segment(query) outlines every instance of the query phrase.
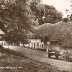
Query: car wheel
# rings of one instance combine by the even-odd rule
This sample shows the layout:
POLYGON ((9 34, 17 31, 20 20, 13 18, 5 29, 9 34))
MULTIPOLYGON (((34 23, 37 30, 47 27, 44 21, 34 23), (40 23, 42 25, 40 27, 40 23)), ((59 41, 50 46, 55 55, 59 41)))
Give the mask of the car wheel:
POLYGON ((56 55, 56 59, 58 59, 58 57, 60 56, 56 55))
POLYGON ((48 58, 51 58, 51 54, 48 54, 48 58))

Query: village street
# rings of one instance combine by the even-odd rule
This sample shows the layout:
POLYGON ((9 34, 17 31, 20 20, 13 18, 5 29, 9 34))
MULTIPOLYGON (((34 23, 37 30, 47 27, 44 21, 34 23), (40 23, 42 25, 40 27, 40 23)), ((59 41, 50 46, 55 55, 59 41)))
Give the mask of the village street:
POLYGON ((18 52, 21 53, 21 54, 26 56, 33 60, 39 61, 40 62, 44 62, 49 64, 54 67, 59 69, 60 70, 64 71, 65 72, 69 72, 67 71, 72 72, 72 62, 67 62, 63 60, 59 60, 47 58, 47 54, 46 54, 42 52, 37 51, 25 48, 16 46, 9 46, 9 48, 18 52))

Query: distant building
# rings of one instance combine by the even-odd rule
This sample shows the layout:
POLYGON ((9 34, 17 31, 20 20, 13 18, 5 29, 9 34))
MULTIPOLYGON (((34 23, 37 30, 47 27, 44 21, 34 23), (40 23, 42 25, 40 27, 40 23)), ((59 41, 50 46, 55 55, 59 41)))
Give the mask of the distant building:
POLYGON ((44 48, 44 43, 40 41, 42 40, 40 39, 30 39, 29 42, 29 47, 35 49, 40 48, 44 48))

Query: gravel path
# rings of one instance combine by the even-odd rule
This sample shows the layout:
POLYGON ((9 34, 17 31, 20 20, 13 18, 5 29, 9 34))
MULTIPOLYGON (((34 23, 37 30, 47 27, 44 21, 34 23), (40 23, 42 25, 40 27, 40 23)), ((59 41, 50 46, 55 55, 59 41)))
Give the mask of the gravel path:
POLYGON ((65 72, 69 72, 67 71, 72 72, 72 62, 65 62, 67 61, 53 59, 47 58, 47 54, 43 53, 44 52, 39 52, 34 50, 23 48, 22 47, 10 46, 9 48, 14 50, 17 51, 18 51, 22 54, 34 60, 47 63, 59 69, 60 70, 64 71, 65 72))

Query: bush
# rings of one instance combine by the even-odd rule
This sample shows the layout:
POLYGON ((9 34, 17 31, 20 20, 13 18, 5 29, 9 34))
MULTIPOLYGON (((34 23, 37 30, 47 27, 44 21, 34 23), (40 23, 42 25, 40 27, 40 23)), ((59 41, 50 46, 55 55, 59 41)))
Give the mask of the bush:
POLYGON ((68 22, 70 20, 68 18, 64 18, 63 21, 64 22, 68 22))

